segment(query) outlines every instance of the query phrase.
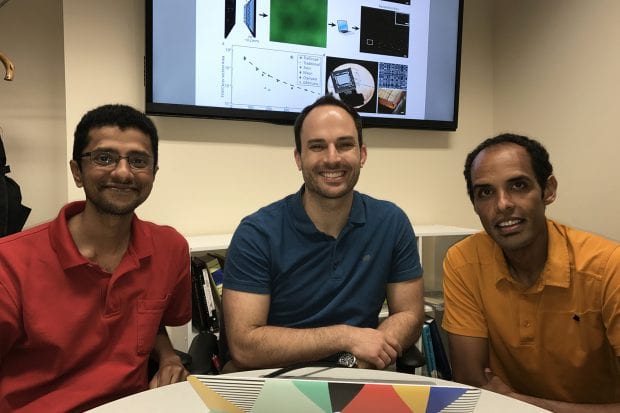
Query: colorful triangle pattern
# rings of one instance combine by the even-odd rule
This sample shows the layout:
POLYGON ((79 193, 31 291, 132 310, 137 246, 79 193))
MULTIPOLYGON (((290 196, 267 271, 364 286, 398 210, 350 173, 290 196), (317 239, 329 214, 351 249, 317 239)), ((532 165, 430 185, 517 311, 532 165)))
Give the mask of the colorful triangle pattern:
MULTIPOLYGON (((473 412, 481 391, 475 388, 422 385, 417 384, 365 383, 300 379, 287 379, 281 378, 265 379, 255 395, 243 402, 243 408, 238 405, 240 397, 243 393, 244 384, 242 380, 236 379, 237 388, 229 393, 218 386, 213 385, 213 381, 226 381, 225 376, 213 376, 204 382, 190 376, 192 385, 210 411, 218 413, 237 413, 248 411, 247 406, 251 404, 251 412, 260 413, 297 412, 320 413, 374 413, 380 411, 395 413, 438 413, 449 406, 454 411, 466 413, 473 412), (208 385, 219 389, 215 390, 208 385)), ((252 379, 252 385, 256 386, 256 379, 252 379)))

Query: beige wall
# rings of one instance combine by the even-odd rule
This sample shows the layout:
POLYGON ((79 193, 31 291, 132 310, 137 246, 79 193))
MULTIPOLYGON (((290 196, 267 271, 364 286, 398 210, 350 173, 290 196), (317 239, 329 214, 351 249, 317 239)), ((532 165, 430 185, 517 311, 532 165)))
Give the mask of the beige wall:
POLYGON ((620 240, 620 221, 617 210, 620 200, 618 158, 620 151, 620 134, 618 130, 620 115, 620 50, 618 43, 620 36, 620 2, 613 0, 522 0, 518 1, 502 0, 497 2, 494 18, 494 127, 495 131, 514 130, 539 138, 549 150, 559 184, 558 199, 549 211, 549 215, 567 223, 620 240))
POLYGON ((49 220, 67 200, 67 189, 62 178, 66 170, 65 157, 65 106, 62 14, 61 0, 15 0, 7 2, 0 10, 0 50, 11 59, 15 66, 15 76, 13 81, 3 81, 4 69, 0 63, 0 132, 7 154, 7 162, 11 168, 9 176, 21 186, 24 205, 33 208, 26 225, 49 220))
MULTIPOLYGON (((377 197, 396 201, 410 216, 414 224, 436 223, 479 227, 466 196, 461 171, 465 154, 482 139, 500 131, 512 130, 537 136, 550 148, 560 183, 560 198, 549 214, 620 240, 620 223, 614 222, 616 194, 613 157, 620 145, 614 138, 618 105, 612 106, 618 87, 612 76, 618 72, 618 51, 612 48, 610 40, 620 38, 614 17, 620 15, 620 4, 612 0, 573 1, 547 0, 541 1, 467 0, 465 10, 459 130, 453 133, 388 129, 368 129, 364 132, 370 155, 357 188, 377 197)), ((0 21, 20 21, 16 37, 6 46, 4 24, 0 24, 0 50, 31 56, 35 54, 21 35, 30 30, 39 32, 38 41, 64 66, 66 110, 48 102, 42 112, 49 116, 58 111, 67 121, 54 136, 65 133, 61 139, 44 141, 55 149, 50 165, 63 165, 52 172, 35 170, 19 176, 26 202, 39 213, 28 225, 53 217, 62 201, 39 199, 39 184, 44 178, 54 182, 53 188, 69 200, 83 197, 70 180, 66 167, 74 126, 85 111, 101 103, 120 102, 143 108, 142 61, 144 50, 144 0, 68 0, 60 1, 38 0, 12 0, 0 10, 0 21), (39 13, 27 13, 45 4, 53 10, 48 14, 64 16, 61 28, 49 17, 44 24, 25 25, 39 13), (64 46, 49 33, 64 30, 64 46)), ((173 225, 186 234, 231 232, 244 215, 297 189, 302 181, 292 158, 292 128, 267 123, 157 117, 155 121, 161 133, 160 154, 161 164, 152 196, 138 212, 144 218, 173 225)), ((14 170, 25 168, 29 159, 47 154, 39 141, 26 147, 15 147, 10 155, 14 170)), ((19 121, 12 121, 19 133, 31 129, 36 116, 22 107, 19 121)), ((0 123, 5 124, 5 92, 8 82, 0 83, 0 123)), ((28 87, 11 85, 19 97, 28 97, 28 87)), ((41 77, 41 90, 56 82, 41 77)))
MULTIPOLYGON (((242 217, 262 206, 298 189, 301 184, 301 177, 294 164, 292 148, 292 127, 264 123, 198 119, 160 118, 155 119, 161 133, 160 168, 153 194, 139 212, 143 217, 159 222, 172 224, 185 234, 231 232, 242 217)), ((478 49, 464 59, 461 125, 457 133, 376 129, 368 129, 365 133, 369 151, 369 159, 363 171, 359 189, 375 196, 393 200, 402 206, 415 223, 433 223, 477 225, 464 194, 460 168, 465 151, 480 137, 490 134, 492 129, 490 24, 486 2, 478 2, 469 9, 465 49, 478 49)), ((65 62, 67 77, 67 128, 71 129, 83 112, 90 107, 113 99, 143 107, 144 93, 141 82, 143 47, 143 2, 123 0, 103 1, 64 0, 65 62)), ((82 197, 79 191, 70 189, 70 198, 82 197)))

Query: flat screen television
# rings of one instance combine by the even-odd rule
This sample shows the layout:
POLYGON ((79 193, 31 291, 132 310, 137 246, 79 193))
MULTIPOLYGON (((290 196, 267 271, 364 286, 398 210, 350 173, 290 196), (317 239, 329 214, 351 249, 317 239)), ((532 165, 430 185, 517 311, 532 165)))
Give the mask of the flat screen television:
POLYGON ((232 119, 260 120, 279 123, 292 123, 299 112, 322 95, 329 93, 354 107, 363 117, 365 126, 376 126, 444 130, 455 130, 457 126, 463 0, 146 0, 146 54, 145 58, 146 112, 153 115, 209 117, 232 119))

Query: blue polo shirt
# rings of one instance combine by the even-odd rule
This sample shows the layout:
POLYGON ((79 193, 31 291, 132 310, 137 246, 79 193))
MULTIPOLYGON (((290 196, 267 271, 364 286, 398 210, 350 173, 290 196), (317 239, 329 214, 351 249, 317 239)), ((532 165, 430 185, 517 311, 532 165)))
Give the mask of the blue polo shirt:
POLYGON ((243 219, 234 234, 227 255, 224 278, 224 288, 246 292, 270 295, 269 325, 305 328, 341 324, 375 328, 378 324, 378 316, 386 294, 386 284, 405 281, 423 276, 415 236, 411 223, 403 211, 393 203, 354 192, 352 207, 348 221, 337 238, 318 231, 303 208, 301 197, 304 189, 265 207, 243 219))

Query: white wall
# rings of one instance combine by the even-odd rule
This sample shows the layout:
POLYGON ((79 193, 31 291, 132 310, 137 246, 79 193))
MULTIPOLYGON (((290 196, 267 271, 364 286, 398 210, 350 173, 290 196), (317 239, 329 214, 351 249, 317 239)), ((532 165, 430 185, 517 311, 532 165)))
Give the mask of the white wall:
MULTIPOLYGON (((370 154, 357 188, 372 195, 397 201, 417 224, 437 223, 479 227, 465 193, 462 166, 466 153, 484 138, 509 130, 532 135, 545 143, 550 150, 560 184, 559 198, 549 215, 620 240, 620 222, 614 220, 617 202, 615 156, 620 150, 615 120, 620 114, 615 99, 618 93, 619 51, 612 40, 620 38, 616 17, 620 16, 620 3, 613 0, 521 0, 467 0, 465 8, 459 129, 454 133, 371 128, 364 131, 370 154)), ((0 119, 14 172, 24 191, 24 203, 33 207, 33 216, 28 225, 53 217, 64 200, 83 197, 70 180, 67 165, 75 125, 85 111, 102 103, 121 102, 143 108, 142 59, 144 51, 144 0, 67 0, 61 1, 39 0, 12 0, 0 10, 0 49, 14 58, 18 71, 15 83, 0 82, 0 119), (37 71, 27 83, 16 83, 30 70, 37 71), (22 56, 36 63, 22 64, 22 56)), ((174 226, 186 234, 231 232, 242 217, 261 206, 296 190, 302 182, 292 157, 292 127, 253 122, 156 117, 161 136, 160 150, 161 166, 152 195, 138 212, 144 218, 174 226)))

